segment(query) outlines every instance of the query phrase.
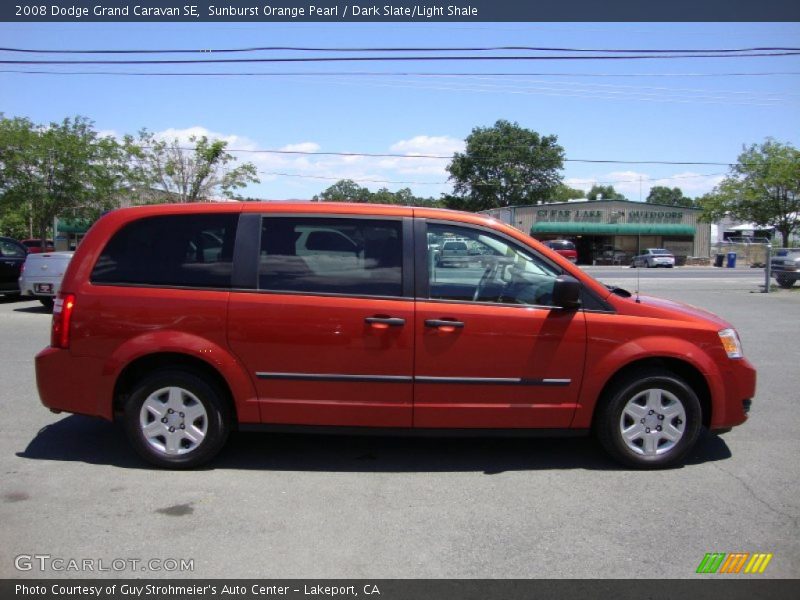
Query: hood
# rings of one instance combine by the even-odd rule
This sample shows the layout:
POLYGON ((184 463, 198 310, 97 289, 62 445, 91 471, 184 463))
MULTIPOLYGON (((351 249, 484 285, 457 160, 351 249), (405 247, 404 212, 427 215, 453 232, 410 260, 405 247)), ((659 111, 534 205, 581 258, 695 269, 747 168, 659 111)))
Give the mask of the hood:
MULTIPOLYGON (((617 298, 615 303, 620 313, 646 317, 672 319, 677 319, 689 322, 703 321, 711 323, 720 329, 729 328, 733 326, 724 319, 713 313, 704 309, 687 304, 649 295, 639 295, 639 300, 637 304, 635 295, 630 298, 617 298)), ((614 298, 613 294, 609 299, 614 298)))

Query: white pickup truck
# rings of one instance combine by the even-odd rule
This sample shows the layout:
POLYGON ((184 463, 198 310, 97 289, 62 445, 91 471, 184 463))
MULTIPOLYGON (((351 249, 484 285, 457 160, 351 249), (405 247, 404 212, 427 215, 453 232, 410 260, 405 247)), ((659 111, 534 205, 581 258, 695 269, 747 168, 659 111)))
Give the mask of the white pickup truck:
POLYGON ((59 290, 64 273, 74 253, 75 252, 64 252, 33 253, 27 255, 19 281, 20 291, 23 297, 35 297, 47 308, 53 308, 54 299, 59 290))

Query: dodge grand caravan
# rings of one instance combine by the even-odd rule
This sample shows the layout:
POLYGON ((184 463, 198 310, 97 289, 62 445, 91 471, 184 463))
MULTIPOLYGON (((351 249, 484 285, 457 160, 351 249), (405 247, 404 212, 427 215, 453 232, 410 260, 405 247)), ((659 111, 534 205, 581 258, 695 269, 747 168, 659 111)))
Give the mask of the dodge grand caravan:
POLYGON ((43 404, 49 409, 121 420, 134 449, 146 460, 161 467, 189 468, 210 460, 221 450, 231 429, 431 433, 594 434, 610 455, 628 466, 651 468, 679 464, 694 445, 702 428, 721 432, 744 422, 755 390, 756 372, 744 357, 737 332, 722 319, 701 309, 603 286, 563 257, 515 229, 480 215, 412 207, 310 203, 228 203, 207 205, 154 206, 115 210, 102 217, 89 231, 68 267, 53 312, 51 344, 36 357, 37 384, 43 404), (466 240, 484 259, 459 270, 439 267, 429 240, 449 237, 466 240))

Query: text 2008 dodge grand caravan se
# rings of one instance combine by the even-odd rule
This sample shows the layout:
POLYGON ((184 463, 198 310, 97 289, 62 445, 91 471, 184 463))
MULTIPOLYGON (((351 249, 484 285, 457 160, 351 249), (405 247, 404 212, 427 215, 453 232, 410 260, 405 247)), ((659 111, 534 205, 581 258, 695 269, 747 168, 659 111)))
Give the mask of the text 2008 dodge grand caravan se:
POLYGON ((757 379, 730 324, 712 314, 677 303, 606 288, 559 255, 515 229, 479 215, 411 207, 309 203, 223 203, 210 205, 155 206, 116 210, 104 216, 90 229, 68 268, 54 309, 51 345, 35 358, 41 401, 50 409, 121 420, 135 449, 154 465, 176 468, 197 466, 218 454, 231 429, 380 431, 487 433, 524 432, 557 434, 594 432, 604 448, 619 461, 636 467, 660 467, 681 462, 695 443, 702 427, 723 431, 745 421, 757 379), (467 243, 470 260, 456 268, 437 264, 435 251, 450 239, 467 243))

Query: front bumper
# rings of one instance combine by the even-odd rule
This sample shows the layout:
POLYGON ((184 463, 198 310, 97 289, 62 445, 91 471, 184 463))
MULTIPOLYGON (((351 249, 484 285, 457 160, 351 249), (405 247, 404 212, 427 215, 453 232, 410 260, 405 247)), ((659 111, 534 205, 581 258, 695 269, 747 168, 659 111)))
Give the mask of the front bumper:
POLYGON ((725 395, 721 402, 716 403, 712 408, 712 416, 710 427, 712 431, 724 430, 744 423, 747 419, 756 391, 757 374, 755 369, 749 361, 743 358, 730 360, 727 368, 723 373, 723 379, 725 395))

